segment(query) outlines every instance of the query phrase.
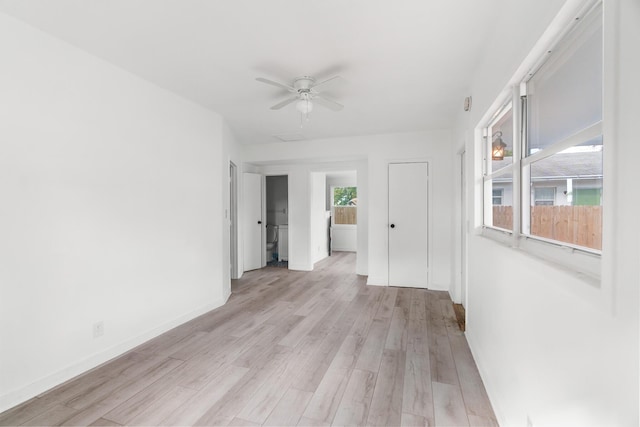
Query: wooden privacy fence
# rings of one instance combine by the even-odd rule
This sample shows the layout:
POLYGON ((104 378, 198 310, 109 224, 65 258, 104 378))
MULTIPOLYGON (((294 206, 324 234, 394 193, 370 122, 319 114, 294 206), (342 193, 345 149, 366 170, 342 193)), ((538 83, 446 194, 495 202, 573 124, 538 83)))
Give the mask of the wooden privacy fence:
MULTIPOLYGON (((531 206, 531 235, 547 238, 589 248, 601 250, 602 246, 602 206, 531 206)), ((493 206, 493 226, 508 229, 513 229, 513 214, 511 206, 493 206)))
POLYGON ((357 206, 334 206, 334 224, 357 224, 357 206))
POLYGON ((513 230, 513 211, 512 206, 505 206, 500 205, 496 206, 493 206, 493 226, 509 230, 513 230))

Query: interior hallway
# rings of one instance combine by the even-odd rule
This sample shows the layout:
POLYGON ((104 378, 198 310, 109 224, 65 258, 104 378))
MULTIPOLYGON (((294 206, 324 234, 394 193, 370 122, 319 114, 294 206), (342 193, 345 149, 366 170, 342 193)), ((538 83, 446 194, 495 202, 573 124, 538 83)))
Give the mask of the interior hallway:
POLYGON ((355 253, 339 252, 317 264, 313 272, 290 271, 280 268, 268 268, 248 272, 233 285, 233 293, 226 305, 167 332, 112 361, 0 415, 1 425, 396 425, 498 425, 463 333, 458 329, 448 293, 413 289, 365 286, 365 277, 355 275, 355 253))

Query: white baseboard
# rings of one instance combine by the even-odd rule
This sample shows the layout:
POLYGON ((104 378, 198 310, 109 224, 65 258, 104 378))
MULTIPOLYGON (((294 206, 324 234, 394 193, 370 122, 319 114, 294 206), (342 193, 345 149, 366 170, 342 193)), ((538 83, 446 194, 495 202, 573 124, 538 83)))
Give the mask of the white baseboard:
POLYGON ((321 261, 329 257, 328 251, 326 251, 316 258, 313 263, 314 269, 316 264, 321 261))
POLYGON ((446 286, 436 283, 430 283, 428 287, 429 290, 440 291, 447 291, 450 295, 451 288, 450 290, 450 286, 446 286))
POLYGON ((167 331, 212 310, 224 305, 229 296, 228 294, 226 298, 217 300, 169 321, 138 336, 94 354, 87 358, 66 367, 26 386, 8 392, 0 397, 0 412, 4 411, 26 401, 47 391, 114 358, 167 331))
POLYGON ((376 277, 368 276, 367 285, 376 286, 388 286, 388 278, 384 277, 376 277))
POLYGON ((230 286, 229 288, 224 290, 224 294, 222 300, 222 304, 221 304, 218 306, 226 304, 226 303, 230 297, 232 292, 231 291, 230 286))
POLYGON ((288 265, 288 269, 290 270, 305 271, 312 271, 313 269, 313 265, 309 266, 310 265, 300 264, 293 264, 289 263, 288 265))

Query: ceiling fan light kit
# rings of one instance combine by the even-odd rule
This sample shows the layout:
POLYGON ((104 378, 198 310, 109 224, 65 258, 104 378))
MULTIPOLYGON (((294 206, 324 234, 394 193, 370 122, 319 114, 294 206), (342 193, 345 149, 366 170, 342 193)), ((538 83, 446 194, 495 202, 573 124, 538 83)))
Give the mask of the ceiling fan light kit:
POLYGON ((304 99, 299 99, 296 104, 296 109, 302 114, 307 115, 311 112, 313 108, 313 104, 310 99, 307 97, 304 99))
POLYGON ((257 81, 284 89, 295 95, 271 107, 272 110, 278 110, 290 104, 295 102, 297 111, 308 120, 309 113, 313 110, 314 101, 319 105, 335 111, 343 110, 344 106, 316 90, 316 88, 329 82, 339 78, 339 76, 335 76, 319 83, 312 77, 308 76, 303 76, 294 79, 293 84, 289 85, 262 78, 256 78, 257 81))

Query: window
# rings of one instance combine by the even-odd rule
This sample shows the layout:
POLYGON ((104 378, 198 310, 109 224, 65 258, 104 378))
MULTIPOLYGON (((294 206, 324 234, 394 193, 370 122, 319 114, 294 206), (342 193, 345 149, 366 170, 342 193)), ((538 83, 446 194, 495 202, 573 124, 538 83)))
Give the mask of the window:
POLYGON ((556 45, 547 52, 547 56, 539 67, 531 71, 518 87, 513 88, 513 100, 498 109, 484 130, 484 227, 506 230, 519 238, 532 238, 597 254, 601 250, 603 169, 602 160, 604 143, 602 133, 602 21, 601 4, 590 12, 580 17, 556 45), (513 217, 514 205, 519 207, 517 218, 513 217))
POLYGON ((534 206, 552 206, 555 204, 555 200, 556 188, 554 187, 535 187, 534 190, 534 206))
POLYGON ((496 205, 502 205, 503 203, 504 188, 494 188, 492 192, 493 202, 494 207, 496 205))
POLYGON ((485 160, 485 176, 484 180, 486 199, 485 198, 484 225, 509 231, 513 228, 513 204, 512 200, 513 188, 513 115, 512 103, 508 103, 501 109, 497 113, 486 130, 485 160))
POLYGON ((575 206, 597 206, 601 205, 601 195, 602 191, 601 188, 579 188, 573 190, 573 197, 572 204, 575 206))
POLYGON ((357 187, 332 187, 333 197, 333 204, 332 208, 333 212, 333 224, 353 225, 357 224, 357 187))

